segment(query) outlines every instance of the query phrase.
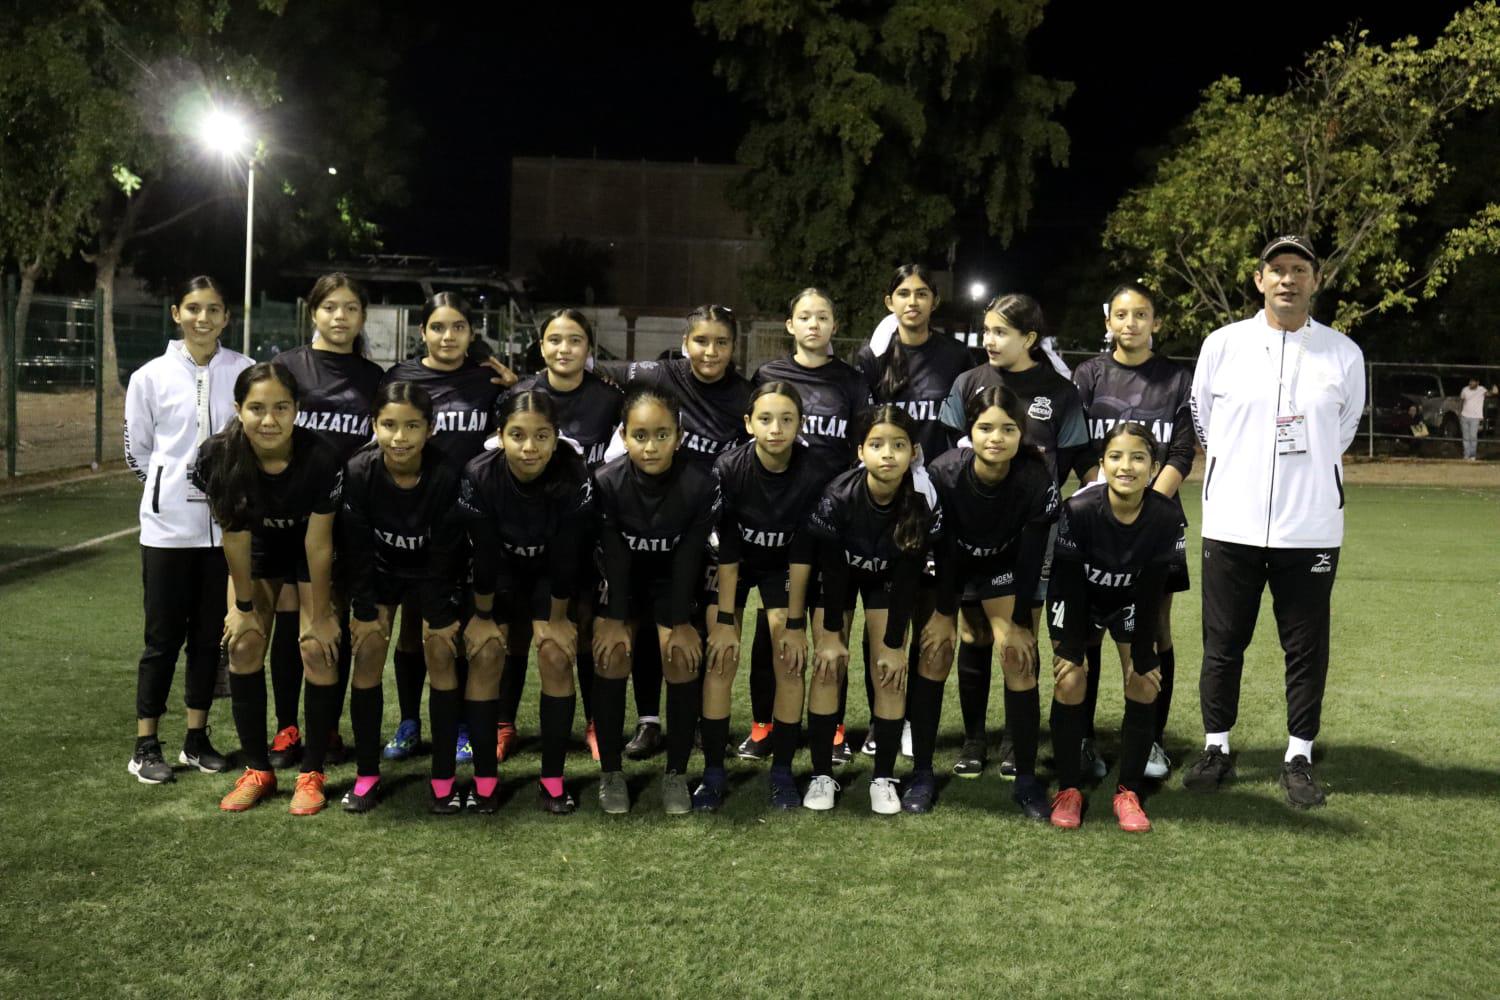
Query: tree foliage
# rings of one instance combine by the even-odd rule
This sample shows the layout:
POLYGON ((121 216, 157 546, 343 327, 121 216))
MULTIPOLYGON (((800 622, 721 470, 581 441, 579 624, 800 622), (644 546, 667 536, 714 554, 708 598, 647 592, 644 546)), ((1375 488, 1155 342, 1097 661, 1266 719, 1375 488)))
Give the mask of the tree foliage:
POLYGON ((982 215, 988 229, 1006 243, 1026 221, 1038 165, 1066 163, 1068 136, 1053 118, 1074 88, 1027 72, 1023 43, 1043 18, 1043 0, 700 0, 693 7, 698 26, 724 44, 716 69, 756 112, 737 154, 749 171, 729 194, 770 244, 769 260, 749 276, 749 286, 760 307, 777 306, 811 279, 828 286, 862 324, 870 319, 890 270, 899 262, 947 257, 961 216, 982 215))
MULTIPOLYGON (((1250 280, 1261 244, 1278 233, 1310 234, 1324 259, 1319 311, 1346 331, 1368 317, 1434 297, 1467 258, 1500 248, 1500 206, 1491 203, 1455 221, 1425 243, 1409 236, 1421 208, 1432 202, 1456 169, 1443 158, 1443 137, 1500 98, 1500 7, 1485 1, 1459 12, 1429 48, 1410 36, 1383 47, 1357 29, 1314 50, 1281 95, 1246 94, 1235 78, 1224 78, 1209 87, 1185 126, 1185 138, 1159 165, 1152 181, 1127 193, 1106 222, 1104 246, 1162 291, 1171 304, 1174 332, 1192 341, 1258 307, 1250 280)), ((1473 163, 1463 167, 1493 172, 1494 163, 1473 163)))

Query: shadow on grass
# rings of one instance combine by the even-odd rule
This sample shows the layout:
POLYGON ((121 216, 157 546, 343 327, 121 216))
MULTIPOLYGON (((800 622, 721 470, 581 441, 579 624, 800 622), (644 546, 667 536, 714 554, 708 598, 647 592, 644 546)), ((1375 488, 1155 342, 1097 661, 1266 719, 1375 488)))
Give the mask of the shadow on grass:
POLYGON ((73 568, 96 561, 102 556, 111 554, 107 547, 86 548, 63 554, 50 546, 0 546, 0 565, 5 565, 17 560, 38 557, 34 562, 7 570, 0 578, 0 590, 13 586, 29 582, 63 568, 73 568))

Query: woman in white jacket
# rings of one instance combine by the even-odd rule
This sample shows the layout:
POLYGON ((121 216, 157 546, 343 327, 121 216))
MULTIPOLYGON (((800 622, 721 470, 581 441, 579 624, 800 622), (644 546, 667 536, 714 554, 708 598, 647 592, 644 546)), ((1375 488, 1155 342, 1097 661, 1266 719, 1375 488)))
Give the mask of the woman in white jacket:
POLYGON ((230 319, 222 290, 212 278, 198 275, 187 282, 171 312, 182 336, 131 376, 126 394, 124 436, 126 461, 145 486, 139 508, 145 628, 137 681, 137 741, 127 769, 143 783, 158 784, 173 780, 173 767, 165 761, 158 737, 158 720, 164 712, 179 652, 186 645, 187 734, 178 761, 207 773, 223 771, 228 763, 209 743, 207 721, 215 684, 221 634, 226 610, 226 571, 221 532, 211 516, 205 496, 188 481, 201 443, 227 423, 234 414, 233 385, 240 371, 252 362, 219 342, 230 319))

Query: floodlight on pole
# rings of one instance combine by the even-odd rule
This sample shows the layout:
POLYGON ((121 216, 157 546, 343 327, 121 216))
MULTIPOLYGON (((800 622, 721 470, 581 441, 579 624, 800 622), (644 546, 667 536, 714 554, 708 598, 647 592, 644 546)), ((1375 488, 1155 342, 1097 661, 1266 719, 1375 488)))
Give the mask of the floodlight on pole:
POLYGON ((246 156, 248 169, 242 349, 246 357, 251 355, 252 264, 254 190, 255 180, 255 154, 248 127, 242 118, 216 107, 208 113, 199 125, 198 134, 199 140, 206 149, 228 160, 246 156))
POLYGON ((975 281, 969 285, 969 298, 976 304, 984 301, 987 294, 987 286, 982 281, 975 281))

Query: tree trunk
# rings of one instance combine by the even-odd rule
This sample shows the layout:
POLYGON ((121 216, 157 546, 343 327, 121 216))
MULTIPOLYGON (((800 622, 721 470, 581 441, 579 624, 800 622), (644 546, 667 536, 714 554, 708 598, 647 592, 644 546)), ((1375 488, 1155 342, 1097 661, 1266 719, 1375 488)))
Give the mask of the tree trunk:
POLYGON ((40 260, 22 267, 16 305, 15 338, 18 361, 25 356, 25 338, 29 316, 29 312, 41 270, 40 260))
MULTIPOLYGON (((98 368, 103 384, 107 405, 122 400, 114 319, 114 303, 115 279, 126 243, 134 235, 141 211, 145 204, 147 191, 144 187, 133 197, 127 199, 125 209, 112 232, 106 230, 102 232, 98 251, 92 255, 84 255, 95 265, 96 275, 95 285, 103 313, 103 349, 98 368)), ((107 216, 107 208, 101 214, 107 216)))

